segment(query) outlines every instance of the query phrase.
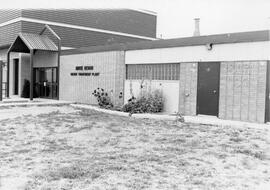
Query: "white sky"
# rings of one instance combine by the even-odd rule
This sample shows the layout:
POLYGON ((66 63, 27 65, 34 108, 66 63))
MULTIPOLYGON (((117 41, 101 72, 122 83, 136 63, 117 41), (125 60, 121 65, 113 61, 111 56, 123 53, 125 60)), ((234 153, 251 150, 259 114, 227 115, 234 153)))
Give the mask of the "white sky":
POLYGON ((255 30, 270 29, 270 0, 132 0, 59 0, 2 0, 0 3, 0 8, 137 8, 151 10, 157 12, 158 17, 157 30, 157 37, 160 37, 161 33, 163 38, 171 38, 189 36, 193 35, 194 23, 193 19, 200 16, 201 20, 200 27, 202 35, 221 33, 247 31, 255 30))

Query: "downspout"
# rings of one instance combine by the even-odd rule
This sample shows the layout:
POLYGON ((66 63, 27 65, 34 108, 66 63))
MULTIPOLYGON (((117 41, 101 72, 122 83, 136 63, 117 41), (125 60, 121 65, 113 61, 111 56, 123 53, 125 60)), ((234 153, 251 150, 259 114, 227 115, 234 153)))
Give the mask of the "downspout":
POLYGON ((61 38, 58 42, 58 55, 57 66, 58 64, 57 73, 57 100, 59 100, 60 92, 60 63, 61 49, 61 38))
POLYGON ((6 98, 9 98, 9 89, 10 75, 10 51, 8 51, 7 58, 7 77, 6 92, 6 98))
POLYGON ((3 66, 2 68, 3 63, 4 62, 0 61, 0 101, 2 101, 2 72, 3 74, 2 70, 3 66))
POLYGON ((33 87, 34 85, 33 84, 34 82, 33 77, 34 79, 33 72, 33 58, 34 52, 31 48, 30 53, 30 99, 32 102, 33 98, 33 87))

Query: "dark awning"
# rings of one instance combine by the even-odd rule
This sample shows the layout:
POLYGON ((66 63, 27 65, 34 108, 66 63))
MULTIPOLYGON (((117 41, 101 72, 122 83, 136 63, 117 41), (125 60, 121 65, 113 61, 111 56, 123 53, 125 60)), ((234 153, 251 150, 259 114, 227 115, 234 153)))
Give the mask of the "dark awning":
POLYGON ((47 36, 43 35, 28 33, 20 33, 17 37, 16 39, 10 47, 8 51, 9 52, 16 52, 29 53, 31 49, 32 50, 39 50, 54 51, 58 51, 58 49, 54 42, 50 39, 47 36))

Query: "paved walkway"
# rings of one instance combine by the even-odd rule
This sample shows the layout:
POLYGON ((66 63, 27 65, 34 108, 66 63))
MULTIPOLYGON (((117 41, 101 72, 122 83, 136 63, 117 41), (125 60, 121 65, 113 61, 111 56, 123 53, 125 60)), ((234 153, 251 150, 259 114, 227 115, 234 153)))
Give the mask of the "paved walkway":
POLYGON ((1 101, 0 104, 0 109, 1 107, 16 106, 24 106, 41 105, 64 105, 73 103, 74 102, 58 100, 48 99, 36 98, 32 101, 26 98, 21 98, 17 97, 15 98, 3 99, 2 103, 1 101))

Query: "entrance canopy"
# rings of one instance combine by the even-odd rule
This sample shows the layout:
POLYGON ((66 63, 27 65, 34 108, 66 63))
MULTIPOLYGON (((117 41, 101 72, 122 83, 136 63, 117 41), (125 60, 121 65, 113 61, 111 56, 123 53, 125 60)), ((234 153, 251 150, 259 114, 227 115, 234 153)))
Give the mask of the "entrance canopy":
MULTIPOLYGON (((33 77, 33 57, 36 51, 39 50, 44 51, 57 52, 58 54, 58 59, 57 63, 58 67, 57 80, 58 82, 59 83, 59 72, 60 63, 61 43, 61 39, 47 24, 39 34, 25 33, 20 33, 12 44, 8 50, 7 55, 7 86, 6 97, 9 97, 9 74, 10 53, 13 52, 26 53, 30 53, 30 100, 33 100, 33 82, 34 84, 33 77), (44 30, 49 30, 49 31, 58 41, 58 45, 54 45, 56 44, 47 36, 45 35, 41 35, 46 31, 44 30)), ((59 84, 58 85, 57 88, 59 93, 59 84)))
POLYGON ((8 51, 8 53, 11 52, 30 53, 30 50, 34 50, 53 51, 58 51, 58 48, 53 41, 46 36, 37 34, 27 33, 20 33, 16 39, 10 47, 8 51))

